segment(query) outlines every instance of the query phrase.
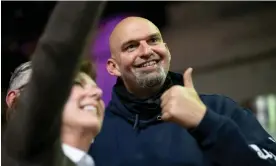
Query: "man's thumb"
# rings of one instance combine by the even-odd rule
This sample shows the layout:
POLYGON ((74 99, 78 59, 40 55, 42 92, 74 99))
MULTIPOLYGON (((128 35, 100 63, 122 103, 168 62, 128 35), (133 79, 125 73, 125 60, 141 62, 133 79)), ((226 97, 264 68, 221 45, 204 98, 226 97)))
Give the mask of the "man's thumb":
POLYGON ((188 68, 184 73, 183 77, 184 81, 184 86, 188 88, 194 88, 192 77, 192 73, 193 69, 192 68, 188 68))

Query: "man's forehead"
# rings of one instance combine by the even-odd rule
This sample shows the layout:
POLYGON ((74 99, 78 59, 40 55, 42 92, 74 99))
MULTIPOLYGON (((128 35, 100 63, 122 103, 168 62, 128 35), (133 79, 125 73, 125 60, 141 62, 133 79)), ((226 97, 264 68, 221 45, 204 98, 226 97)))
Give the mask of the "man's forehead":
POLYGON ((149 21, 145 19, 141 18, 135 19, 136 18, 132 19, 129 19, 124 21, 124 20, 116 26, 112 34, 111 38, 115 39, 116 42, 114 43, 121 45, 126 42, 128 41, 135 40, 145 39, 149 37, 154 35, 158 35, 161 36, 159 29, 152 23, 149 21))
POLYGON ((152 24, 149 23, 145 24, 146 23, 142 24, 134 23, 135 24, 131 24, 120 29, 120 30, 117 34, 118 37, 123 40, 128 40, 132 38, 134 39, 145 38, 151 36, 155 34, 160 34, 159 29, 158 31, 157 27, 152 24))
POLYGON ((123 45, 130 42, 135 41, 146 40, 152 37, 157 37, 155 36, 161 37, 160 33, 158 32, 146 32, 142 33, 144 32, 140 33, 142 32, 138 32, 127 36, 127 35, 124 36, 120 39, 122 40, 119 40, 120 45, 123 45))

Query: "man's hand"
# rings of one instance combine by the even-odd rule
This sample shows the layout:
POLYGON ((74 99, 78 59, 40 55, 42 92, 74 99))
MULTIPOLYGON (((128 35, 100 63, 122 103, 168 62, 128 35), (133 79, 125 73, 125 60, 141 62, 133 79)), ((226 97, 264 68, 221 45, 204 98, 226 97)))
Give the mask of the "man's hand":
POLYGON ((191 129, 197 127, 197 126, 203 118, 206 112, 206 107, 202 102, 199 97, 194 87, 191 74, 192 74, 192 68, 188 68, 185 72, 183 76, 184 82, 184 87, 180 86, 174 86, 167 90, 161 97, 162 119, 166 121, 171 121, 176 123, 188 129, 191 129))

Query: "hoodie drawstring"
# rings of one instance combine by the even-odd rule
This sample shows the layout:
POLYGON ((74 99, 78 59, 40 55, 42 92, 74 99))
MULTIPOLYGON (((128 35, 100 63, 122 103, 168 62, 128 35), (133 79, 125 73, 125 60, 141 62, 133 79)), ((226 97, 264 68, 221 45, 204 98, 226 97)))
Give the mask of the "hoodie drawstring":
POLYGON ((162 119, 162 114, 161 114, 159 115, 158 115, 156 119, 159 121, 163 120, 162 119))
POLYGON ((136 129, 138 125, 139 119, 139 114, 136 114, 135 118, 135 122, 133 128, 134 129, 136 129))

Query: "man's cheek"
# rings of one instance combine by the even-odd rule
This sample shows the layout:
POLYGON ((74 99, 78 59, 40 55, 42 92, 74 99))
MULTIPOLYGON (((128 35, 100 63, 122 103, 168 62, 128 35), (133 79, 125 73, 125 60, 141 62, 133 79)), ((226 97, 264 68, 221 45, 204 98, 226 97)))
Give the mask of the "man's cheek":
POLYGON ((159 55, 160 56, 165 57, 169 52, 169 50, 165 47, 161 45, 157 45, 159 46, 155 46, 153 49, 153 51, 159 55))

